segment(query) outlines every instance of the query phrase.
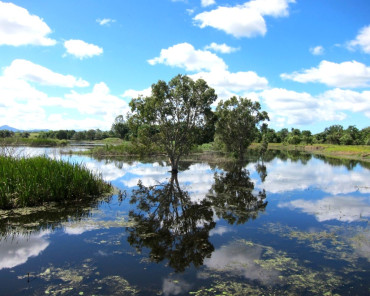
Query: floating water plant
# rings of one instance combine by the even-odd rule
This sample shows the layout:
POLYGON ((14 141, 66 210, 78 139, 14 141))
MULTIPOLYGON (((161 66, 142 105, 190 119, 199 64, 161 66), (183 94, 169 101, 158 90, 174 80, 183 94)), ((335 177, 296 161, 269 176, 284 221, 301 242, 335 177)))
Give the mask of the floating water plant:
POLYGON ((21 207, 41 205, 45 202, 61 202, 81 200, 93 197, 97 197, 103 194, 111 191, 111 185, 105 182, 100 174, 95 174, 89 170, 83 165, 74 163, 73 164, 60 160, 55 160, 44 157, 26 158, 15 158, 7 156, 0 156, 0 209, 6 209, 17 208, 21 207))

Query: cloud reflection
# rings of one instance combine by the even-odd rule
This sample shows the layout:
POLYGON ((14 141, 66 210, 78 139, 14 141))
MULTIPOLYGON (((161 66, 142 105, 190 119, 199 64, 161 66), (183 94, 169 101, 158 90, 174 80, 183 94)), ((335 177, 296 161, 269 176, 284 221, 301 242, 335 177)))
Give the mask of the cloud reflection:
POLYGON ((49 232, 42 232, 38 234, 32 234, 28 236, 21 236, 9 237, 1 239, 0 248, 0 270, 6 268, 12 268, 22 264, 26 263, 29 258, 37 256, 48 247, 50 243, 45 237, 49 232))
POLYGON ((362 221, 365 219, 370 217, 370 207, 369 198, 363 198, 347 196, 336 196, 332 197, 327 197, 320 200, 306 200, 300 199, 278 204, 280 208, 287 207, 293 209, 297 209, 307 214, 314 215, 319 222, 331 220, 337 220, 343 222, 351 222, 362 221))

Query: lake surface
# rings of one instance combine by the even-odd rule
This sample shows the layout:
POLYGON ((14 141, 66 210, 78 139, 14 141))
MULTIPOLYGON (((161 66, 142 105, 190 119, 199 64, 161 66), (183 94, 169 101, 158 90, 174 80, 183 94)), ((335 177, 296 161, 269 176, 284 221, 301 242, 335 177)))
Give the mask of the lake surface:
POLYGON ((333 160, 296 153, 275 153, 267 156, 263 163, 252 157, 248 162, 241 164, 217 161, 217 157, 210 157, 210 161, 187 161, 182 163, 178 177, 172 176, 165 159, 140 160, 98 160, 83 156, 60 154, 58 150, 28 149, 26 155, 42 154, 84 164, 90 169, 100 173, 120 191, 112 196, 85 203, 62 207, 53 205, 9 212, 0 211, 0 295, 370 295, 370 233, 369 228, 370 206, 370 165, 352 161, 333 160))

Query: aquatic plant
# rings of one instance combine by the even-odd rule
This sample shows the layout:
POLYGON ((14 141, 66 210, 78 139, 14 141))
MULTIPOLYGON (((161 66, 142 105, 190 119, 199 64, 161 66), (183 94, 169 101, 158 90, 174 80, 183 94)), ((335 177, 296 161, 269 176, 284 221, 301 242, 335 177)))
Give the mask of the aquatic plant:
POLYGON ((111 190, 111 185, 106 183, 99 174, 95 174, 89 170, 83 165, 74 163, 73 164, 60 160, 55 160, 44 157, 26 158, 15 158, 7 156, 0 156, 0 208, 5 209, 41 205, 45 202, 64 202, 74 200, 81 200, 86 198, 99 196, 111 190))

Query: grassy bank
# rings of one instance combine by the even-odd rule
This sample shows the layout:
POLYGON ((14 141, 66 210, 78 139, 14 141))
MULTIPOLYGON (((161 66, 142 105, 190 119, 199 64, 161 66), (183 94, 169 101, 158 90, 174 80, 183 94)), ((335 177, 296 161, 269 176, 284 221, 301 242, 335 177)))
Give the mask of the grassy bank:
POLYGON ((16 158, 0 156, 0 208, 5 209, 41 205, 45 202, 64 202, 74 200, 79 200, 102 195, 102 194, 111 191, 111 185, 104 182, 100 176, 94 174, 85 167, 77 164, 72 164, 62 161, 54 160, 43 157, 27 158, 16 158))
POLYGON ((284 150, 288 150, 303 151, 311 153, 316 154, 332 157, 358 160, 370 162, 370 145, 338 145, 324 144, 302 145, 286 145, 278 143, 269 143, 269 149, 284 150))
POLYGON ((3 146, 20 146, 41 147, 51 147, 64 146, 68 145, 69 142, 66 140, 49 139, 31 138, 27 138, 11 137, 13 138, 8 138, 0 139, 0 145, 3 146))

